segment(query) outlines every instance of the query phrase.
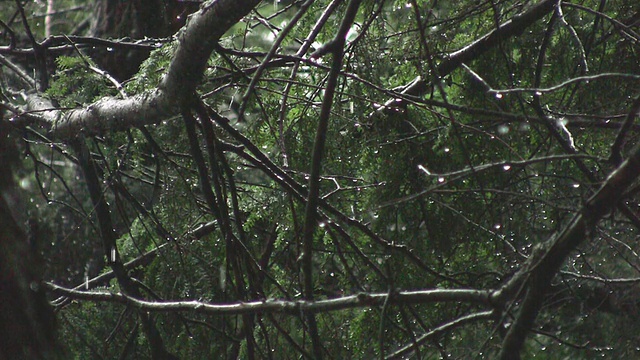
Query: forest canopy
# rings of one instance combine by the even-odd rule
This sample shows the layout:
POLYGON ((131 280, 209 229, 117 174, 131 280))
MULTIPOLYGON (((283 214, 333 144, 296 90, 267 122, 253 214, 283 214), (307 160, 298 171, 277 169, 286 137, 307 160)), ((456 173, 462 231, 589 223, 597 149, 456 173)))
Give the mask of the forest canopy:
POLYGON ((17 0, 0 3, 0 359, 371 359, 555 359, 630 358, 638 356, 640 308, 640 204, 638 176, 640 172, 640 5, 634 0, 462 0, 286 0, 146 1, 17 0))

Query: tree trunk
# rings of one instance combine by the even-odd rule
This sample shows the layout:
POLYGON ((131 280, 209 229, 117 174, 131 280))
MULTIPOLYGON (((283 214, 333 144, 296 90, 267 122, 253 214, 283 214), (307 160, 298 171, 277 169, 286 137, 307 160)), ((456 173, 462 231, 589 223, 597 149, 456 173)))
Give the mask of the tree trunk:
MULTIPOLYGON (((90 28, 90 34, 95 37, 117 39, 128 38, 132 40, 137 40, 147 38, 166 38, 171 36, 185 24, 187 16, 197 10, 200 2, 194 1, 160 0, 137 0, 131 1, 109 0, 101 0, 94 2, 93 15, 90 28)), ((138 71, 139 65, 149 56, 149 51, 144 50, 108 49, 96 49, 91 55, 99 66, 121 81, 129 78, 138 71)))

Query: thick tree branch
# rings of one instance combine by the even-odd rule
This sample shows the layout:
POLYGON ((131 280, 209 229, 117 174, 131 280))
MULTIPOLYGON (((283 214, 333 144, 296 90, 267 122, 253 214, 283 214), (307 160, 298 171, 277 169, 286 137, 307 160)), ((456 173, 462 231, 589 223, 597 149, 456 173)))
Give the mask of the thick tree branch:
MULTIPOLYGON (((255 7, 261 0, 219 0, 209 2, 202 6, 201 10, 191 16, 186 26, 178 35, 179 44, 168 71, 157 89, 126 99, 104 98, 82 109, 67 111, 49 111, 41 115, 50 123, 52 136, 62 139, 72 139, 80 133, 93 135, 109 131, 118 131, 149 124, 157 123, 179 113, 182 105, 194 91, 201 79, 208 60, 221 36, 255 7)), ((46 101, 33 97, 28 103, 28 111, 50 110, 52 106, 46 101)))

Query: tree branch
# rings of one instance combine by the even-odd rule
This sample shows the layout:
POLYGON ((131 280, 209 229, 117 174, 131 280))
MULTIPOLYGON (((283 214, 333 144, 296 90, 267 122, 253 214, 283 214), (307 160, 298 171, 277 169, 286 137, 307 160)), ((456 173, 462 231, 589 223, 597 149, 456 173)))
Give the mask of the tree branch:
MULTIPOLYGON (((56 110, 41 114, 49 124, 51 135, 61 139, 71 139, 82 133, 90 136, 108 131, 119 131, 148 124, 154 124, 179 113, 183 104, 195 90, 200 81, 209 58, 222 35, 260 3, 260 0, 219 0, 209 2, 202 6, 201 10, 191 16, 186 26, 178 35, 179 44, 167 73, 158 88, 126 99, 104 98, 84 108, 65 112, 56 110)), ((49 102, 34 95, 28 102, 27 110, 34 111, 50 110, 52 106, 49 102)))
POLYGON ((519 358, 516 354, 520 353, 528 332, 531 328, 543 303, 544 294, 548 289, 551 281, 569 254, 590 235, 599 220, 614 208, 625 191, 640 176, 640 145, 638 145, 627 160, 611 174, 603 185, 586 203, 582 209, 562 232, 547 242, 546 247, 540 251, 540 256, 531 256, 531 261, 519 271, 509 283, 493 296, 497 299, 502 298, 505 292, 513 294, 523 280, 526 285, 526 294, 517 317, 511 326, 503 342, 500 354, 500 358, 505 360, 519 358))
MULTIPOLYGON (((317 224, 317 209, 319 200, 320 176, 323 156, 329 119, 337 86, 343 59, 347 33, 355 19, 361 0, 351 0, 348 5, 347 10, 337 34, 332 41, 335 45, 332 51, 333 60, 326 87, 314 143, 309 182, 309 193, 307 199, 303 232, 303 251, 301 255, 304 284, 304 298, 312 301, 314 288, 313 279, 313 265, 312 261, 313 239, 317 224)), ((317 329, 316 320, 312 312, 306 315, 316 359, 322 359, 322 349, 317 329)))
POLYGON ((467 324, 468 323, 491 319, 495 315, 493 311, 485 311, 464 316, 439 326, 419 337, 415 342, 401 348, 384 358, 388 360, 395 359, 402 359, 407 358, 407 356, 417 349, 417 347, 425 342, 443 334, 456 328, 467 324))
MULTIPOLYGON (((46 281, 45 286, 54 293, 74 299, 98 302, 111 302, 131 305, 149 312, 165 312, 194 311, 211 315, 230 315, 264 313, 285 313, 299 316, 301 312, 310 313, 319 313, 374 306, 382 306, 388 297, 389 293, 363 293, 332 299, 314 301, 302 300, 264 300, 226 304, 215 304, 198 301, 148 301, 135 298, 119 292, 117 293, 101 291, 82 291, 66 288, 46 281)), ((437 302, 453 302, 468 303, 487 307, 491 307, 489 291, 468 289, 444 290, 401 291, 393 294, 387 301, 391 304, 421 304, 437 302)))
MULTIPOLYGON (((438 76, 443 77, 449 74, 458 68, 464 63, 468 63, 474 60, 506 39, 520 35, 530 26, 554 10, 559 0, 545 0, 533 6, 529 10, 514 17, 465 47, 450 54, 437 68, 437 72, 438 76)), ((420 96, 428 92, 430 88, 430 83, 418 75, 402 92, 403 95, 414 96, 420 96)), ((390 99, 381 109, 398 106, 397 99, 390 99)))

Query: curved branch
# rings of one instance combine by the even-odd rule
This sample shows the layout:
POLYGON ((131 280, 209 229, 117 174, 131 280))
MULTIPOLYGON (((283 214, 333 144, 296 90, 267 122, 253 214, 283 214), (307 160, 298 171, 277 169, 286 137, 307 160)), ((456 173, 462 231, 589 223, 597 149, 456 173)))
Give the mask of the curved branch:
POLYGON ((483 320, 488 320, 495 316, 494 311, 486 311, 482 312, 467 315, 446 323, 420 336, 416 341, 401 348, 384 358, 388 360, 397 359, 402 359, 409 355, 416 350, 418 346, 443 334, 454 329, 473 322, 477 322, 483 320))
MULTIPOLYGON (((260 0, 219 0, 209 2, 202 6, 201 10, 191 16, 186 26, 178 35, 179 44, 167 73, 157 89, 126 99, 104 98, 84 108, 66 112, 58 111, 49 111, 41 115, 50 124, 52 136, 62 139, 72 139, 80 133, 93 135, 109 131, 119 131, 148 124, 154 124, 179 113, 180 107, 195 90, 201 79, 210 56, 222 35, 260 3, 260 0)), ((38 97, 33 97, 28 103, 28 111, 38 111, 49 110, 53 107, 49 102, 38 97)))

